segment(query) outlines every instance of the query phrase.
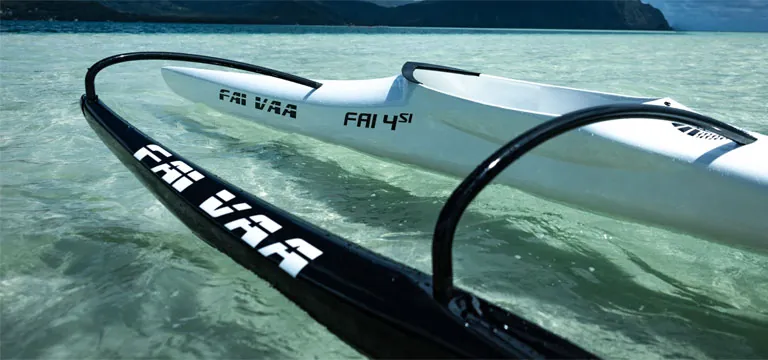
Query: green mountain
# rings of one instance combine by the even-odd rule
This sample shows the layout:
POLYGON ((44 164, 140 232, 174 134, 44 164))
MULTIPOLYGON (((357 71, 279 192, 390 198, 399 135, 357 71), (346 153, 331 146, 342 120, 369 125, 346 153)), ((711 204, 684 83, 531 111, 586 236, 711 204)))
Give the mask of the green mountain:
POLYGON ((1 19, 38 20, 123 21, 271 24, 389 26, 442 27, 523 28, 627 30, 672 30, 663 14, 657 9, 638 0, 524 0, 508 1, 486 0, 428 0, 410 3, 394 7, 384 7, 369 1, 355 0, 249 0, 229 1, 185 0, 129 1, 122 0, 99 1, 61 0, 55 1, 5 0, 0 3, 1 19))

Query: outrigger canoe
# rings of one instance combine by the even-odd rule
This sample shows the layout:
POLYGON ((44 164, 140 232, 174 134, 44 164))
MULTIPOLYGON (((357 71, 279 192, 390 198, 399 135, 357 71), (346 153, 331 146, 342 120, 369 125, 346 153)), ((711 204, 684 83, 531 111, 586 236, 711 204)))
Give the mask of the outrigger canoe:
MULTIPOLYGON (((173 92, 189 100, 275 129, 303 135, 379 157, 462 178, 468 175, 477 164, 501 146, 525 131, 561 115, 582 109, 613 104, 641 104, 693 111, 669 97, 636 97, 516 80, 438 65, 409 62, 402 67, 400 74, 384 78, 357 80, 311 80, 284 73, 280 76, 173 66, 162 67, 162 77, 173 92)), ((708 130, 678 122, 644 118, 625 118, 590 125, 574 130, 537 148, 499 176, 496 181, 537 196, 596 213, 752 248, 768 248, 768 139, 762 134, 735 128, 730 139, 714 129, 708 130)))
MULTIPOLYGON (((118 63, 141 60, 178 60, 218 65, 292 78, 254 65, 198 55, 160 52, 140 52, 116 55, 101 60, 90 67, 85 77, 86 91, 79 102, 85 119, 104 144, 141 182, 171 212, 198 237, 269 283, 341 339, 367 357, 393 359, 437 358, 528 359, 596 359, 594 354, 551 332, 476 295, 454 286, 452 281, 451 252, 453 234, 450 227, 442 226, 442 236, 434 242, 434 272, 429 275, 368 250, 299 218, 216 176, 135 127, 103 103, 95 91, 95 76, 105 68, 118 63)), ((456 219, 464 210, 453 205, 446 207, 449 219, 456 219)))
POLYGON ((85 76, 85 93, 79 102, 85 119, 104 144, 141 182, 171 212, 198 237, 269 283, 344 341, 365 355, 374 358, 485 358, 526 359, 594 359, 596 355, 572 342, 455 285, 453 281, 452 244, 455 231, 464 211, 482 189, 501 174, 506 168, 549 140, 590 124, 637 116, 680 123, 710 131, 740 143, 754 143, 756 139, 734 127, 702 115, 676 108, 637 104, 609 104, 577 110, 534 126, 497 149, 476 166, 448 198, 438 217, 432 243, 432 275, 427 274, 360 247, 349 241, 309 223, 218 177, 136 128, 102 102, 95 90, 95 76, 110 65, 137 60, 175 60, 217 65, 258 73, 317 88, 318 82, 250 64, 197 55, 161 52, 141 52, 115 55, 101 60, 91 66, 85 76))

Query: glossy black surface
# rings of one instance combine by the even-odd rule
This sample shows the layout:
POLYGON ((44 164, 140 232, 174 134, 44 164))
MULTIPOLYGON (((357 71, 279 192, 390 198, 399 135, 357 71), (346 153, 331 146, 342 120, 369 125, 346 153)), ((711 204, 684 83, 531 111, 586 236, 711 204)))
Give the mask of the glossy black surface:
POLYGON ((594 123, 625 118, 643 118, 673 121, 699 127, 714 132, 742 145, 754 142, 755 138, 732 126, 706 116, 685 110, 654 105, 632 104, 613 104, 582 109, 561 116, 539 125, 525 132, 506 144, 481 163, 454 191, 444 205, 440 213, 433 236, 432 251, 434 297, 441 302, 453 297, 452 243, 455 231, 463 213, 476 196, 499 174, 511 164, 529 151, 541 144, 568 131, 594 123))
POLYGON ((272 69, 251 64, 213 57, 201 55, 169 52, 136 52, 115 55, 101 60, 92 65, 88 70, 85 79, 85 87, 86 95, 89 100, 95 100, 97 97, 94 84, 96 75, 103 69, 109 66, 124 62, 143 60, 175 60, 209 64, 237 69, 278 78, 296 83, 316 89, 321 87, 322 83, 309 79, 272 69))
POLYGON ((412 82, 419 84, 421 83, 414 76, 414 70, 428 70, 452 73, 465 75, 472 76, 479 76, 480 73, 465 70, 446 66, 426 63, 418 62, 406 62, 401 69, 401 73, 403 77, 412 82))
MULTIPOLYGON (((592 354, 556 335, 463 290, 453 289, 452 297, 437 301, 433 298, 430 276, 360 247, 288 213, 219 178, 184 158, 132 126, 100 101, 95 93, 81 97, 81 108, 90 125, 104 143, 137 178, 177 217, 198 237, 267 281, 335 334, 365 355, 376 358, 595 358, 592 354), (261 254, 265 249, 280 249, 283 253, 261 254), (252 234, 264 234, 256 246, 252 234), (246 223, 256 232, 234 225, 246 223)), ((130 61, 120 55, 100 61, 99 67, 92 67, 86 77, 86 89, 92 90, 96 72, 114 63, 130 61)), ((172 54, 174 60, 198 61, 200 57, 172 54)), ((132 59, 156 59, 151 53, 134 54, 132 59)), ((168 59, 168 52, 157 55, 168 59)))

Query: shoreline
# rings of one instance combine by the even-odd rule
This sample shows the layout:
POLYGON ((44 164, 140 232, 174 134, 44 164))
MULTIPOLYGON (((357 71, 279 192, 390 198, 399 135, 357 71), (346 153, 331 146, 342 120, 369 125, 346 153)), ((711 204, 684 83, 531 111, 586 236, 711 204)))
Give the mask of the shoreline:
POLYGON ((342 30, 346 29, 371 30, 391 30, 395 32, 404 32, 417 31, 421 33, 449 33, 453 32, 462 33, 472 32, 507 33, 559 33, 592 33, 597 34, 606 33, 657 34, 675 34, 695 32, 720 33, 716 31, 688 31, 675 29, 669 30, 637 30, 615 29, 571 28, 537 28, 533 27, 523 28, 501 27, 469 27, 419 26, 381 25, 356 25, 350 24, 346 25, 326 24, 274 24, 227 22, 164 21, 130 21, 96 20, 12 19, 1 19, 0 26, 11 22, 22 23, 45 23, 68 24, 123 24, 176 25, 215 26, 236 26, 277 29, 323 29, 342 30))

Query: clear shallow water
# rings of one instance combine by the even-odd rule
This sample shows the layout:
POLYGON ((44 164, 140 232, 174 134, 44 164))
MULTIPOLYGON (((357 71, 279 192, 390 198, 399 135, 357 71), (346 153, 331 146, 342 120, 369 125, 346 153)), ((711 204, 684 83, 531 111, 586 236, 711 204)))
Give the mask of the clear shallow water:
MULTIPOLYGON (((227 57, 319 79, 363 78, 393 75, 406 60, 440 63, 508 77, 635 95, 670 96, 692 108, 748 129, 768 133, 768 36, 761 34, 666 34, 590 32, 347 29, 197 25, 3 22, 0 26, 0 100, 0 227, 0 339, 3 358, 197 357, 202 358, 354 358, 362 357, 263 282, 196 238, 127 171, 88 128, 78 107, 85 71, 95 61, 117 53, 144 50, 179 51, 227 57)), ((544 201, 503 186, 486 188, 464 217, 455 248, 458 283, 609 358, 767 358, 768 350, 768 257, 673 233, 598 216, 544 201)), ((254 126, 178 98, 165 87, 158 68, 172 62, 145 62, 113 66, 100 75, 96 84, 103 99, 142 130, 206 168, 265 199, 364 246, 429 272, 429 240, 440 206, 460 180, 391 164, 331 145, 254 126)))

